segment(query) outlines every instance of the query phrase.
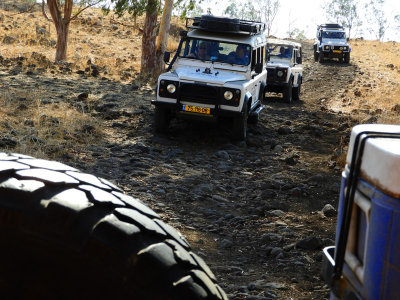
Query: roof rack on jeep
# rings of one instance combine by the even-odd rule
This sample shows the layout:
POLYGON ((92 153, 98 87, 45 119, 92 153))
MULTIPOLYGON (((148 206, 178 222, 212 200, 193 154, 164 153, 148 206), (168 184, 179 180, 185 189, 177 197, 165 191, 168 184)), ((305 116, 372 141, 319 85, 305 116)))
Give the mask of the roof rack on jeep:
POLYGON ((261 33, 265 31, 266 26, 264 23, 256 21, 245 20, 233 18, 220 17, 209 15, 204 15, 200 17, 188 17, 186 20, 186 28, 191 29, 199 29, 214 32, 235 33, 252 35, 261 33))
POLYGON ((328 24, 324 24, 318 25, 318 30, 321 29, 331 29, 342 30, 345 28, 341 25, 336 23, 326 23, 328 24))

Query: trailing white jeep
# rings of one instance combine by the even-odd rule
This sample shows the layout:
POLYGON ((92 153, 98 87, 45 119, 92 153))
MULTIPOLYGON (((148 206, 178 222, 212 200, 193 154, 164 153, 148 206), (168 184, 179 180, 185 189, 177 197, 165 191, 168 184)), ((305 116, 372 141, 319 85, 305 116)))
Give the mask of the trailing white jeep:
POLYGON ((350 63, 350 57, 351 47, 349 46, 343 26, 336 24, 322 24, 317 27, 317 31, 316 38, 314 44, 314 57, 315 61, 319 61, 321 64, 327 58, 331 59, 336 58, 341 62, 350 63))
POLYGON ((273 39, 268 39, 268 58, 267 71, 268 71, 266 92, 282 93, 284 101, 289 103, 293 100, 300 100, 301 86, 303 78, 302 57, 302 47, 300 43, 283 40, 273 39))
MULTIPOLYGON (((263 33, 265 26, 264 23, 205 15, 201 17, 187 18, 186 27, 192 31, 181 31, 181 40, 175 55, 169 65, 167 71, 159 76, 156 97, 152 102, 155 106, 154 125, 156 131, 167 132, 172 117, 209 121, 228 120, 232 120, 231 129, 234 138, 244 140, 247 135, 247 121, 256 123, 260 112, 263 108, 262 101, 267 80, 266 57, 266 39, 263 33)), ((169 63, 170 55, 167 51, 164 56, 164 62, 169 63)))

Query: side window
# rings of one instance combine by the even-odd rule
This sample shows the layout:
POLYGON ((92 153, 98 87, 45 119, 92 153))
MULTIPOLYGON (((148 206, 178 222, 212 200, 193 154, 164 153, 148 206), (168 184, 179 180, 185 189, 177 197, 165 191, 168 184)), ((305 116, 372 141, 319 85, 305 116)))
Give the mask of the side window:
POLYGON ((262 50, 259 46, 259 48, 257 48, 257 62, 255 63, 260 63, 262 61, 261 58, 262 54, 262 50))
POLYGON ((252 55, 252 59, 251 66, 253 70, 255 66, 255 65, 259 63, 263 64, 264 62, 264 46, 262 47, 258 47, 258 48, 253 50, 252 55))
POLYGON ((257 57, 257 53, 256 49, 253 49, 252 52, 251 64, 251 68, 253 69, 256 63, 257 57))
POLYGON ((260 52, 261 52, 260 61, 258 62, 263 63, 264 63, 264 46, 259 49, 261 49, 260 52))

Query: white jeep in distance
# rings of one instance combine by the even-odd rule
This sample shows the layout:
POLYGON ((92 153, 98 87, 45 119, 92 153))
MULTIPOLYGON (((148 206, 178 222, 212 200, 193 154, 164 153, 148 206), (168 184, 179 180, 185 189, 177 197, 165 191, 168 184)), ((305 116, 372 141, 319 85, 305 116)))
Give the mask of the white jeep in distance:
POLYGON ((302 47, 300 43, 276 39, 268 39, 267 43, 268 49, 268 60, 267 69, 268 73, 267 80, 267 85, 266 92, 282 93, 284 101, 288 103, 292 102, 292 100, 300 100, 301 86, 303 78, 302 57, 302 47))
MULTIPOLYGON (((151 103, 155 105, 154 126, 156 131, 167 132, 172 117, 209 121, 232 120, 231 131, 234 138, 242 140, 247 137, 247 121, 257 123, 259 114, 263 107, 261 102, 263 97, 267 79, 266 58, 265 54, 266 46, 266 39, 263 33, 265 27, 264 23, 205 15, 201 17, 187 18, 186 27, 193 30, 181 32, 181 40, 176 53, 169 65, 167 71, 159 76, 156 97, 151 103)), ((169 53, 165 52, 164 61, 169 62, 169 53)))
POLYGON ((321 64, 326 58, 330 59, 335 58, 341 62, 350 63, 350 56, 351 48, 348 43, 344 29, 341 25, 337 24, 322 24, 317 27, 317 31, 316 38, 314 44, 314 57, 315 61, 319 61, 321 64))

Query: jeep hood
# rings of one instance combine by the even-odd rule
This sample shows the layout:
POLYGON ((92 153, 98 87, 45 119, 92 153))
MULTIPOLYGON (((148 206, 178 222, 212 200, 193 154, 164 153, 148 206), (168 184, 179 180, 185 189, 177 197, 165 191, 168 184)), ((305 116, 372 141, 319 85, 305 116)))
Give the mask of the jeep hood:
POLYGON ((267 65, 267 68, 277 68, 275 67, 283 68, 287 68, 290 66, 286 63, 281 62, 283 61, 269 61, 267 65))
POLYGON ((344 39, 323 39, 322 42, 325 45, 343 45, 343 46, 347 45, 347 41, 344 39))
POLYGON ((207 70, 204 66, 200 67, 178 67, 175 71, 180 80, 194 81, 198 82, 211 83, 219 85, 223 85, 227 82, 236 81, 246 80, 246 75, 238 73, 219 69, 215 69, 211 68, 207 70))

